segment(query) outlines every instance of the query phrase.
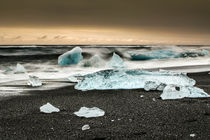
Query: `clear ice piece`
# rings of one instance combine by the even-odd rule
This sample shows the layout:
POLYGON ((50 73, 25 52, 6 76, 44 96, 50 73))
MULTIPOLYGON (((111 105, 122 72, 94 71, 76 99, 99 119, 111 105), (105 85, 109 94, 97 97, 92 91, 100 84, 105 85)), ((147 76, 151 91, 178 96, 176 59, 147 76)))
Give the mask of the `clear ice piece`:
POLYGON ((205 91, 197 87, 189 86, 182 86, 172 85, 168 85, 164 88, 163 92, 160 97, 164 100, 169 99, 181 99, 186 97, 187 98, 195 98, 210 97, 205 91))
POLYGON ((75 89, 84 91, 87 90, 92 90, 96 89, 100 90, 111 89, 133 89, 144 88, 145 84, 146 81, 159 82, 163 84, 162 90, 164 87, 164 85, 172 84, 176 85, 191 86, 195 85, 195 80, 194 80, 190 78, 185 74, 172 72, 165 71, 159 72, 161 71, 153 71, 131 70, 116 69, 112 70, 105 70, 89 74, 83 76, 83 80, 79 81, 75 86, 75 89))
POLYGON ((76 47, 74 48, 70 51, 67 52, 63 54, 58 57, 58 64, 62 66, 70 65, 74 64, 78 64, 83 58, 82 53, 82 49, 80 47, 76 47))
POLYGON ((82 131, 90 129, 90 127, 87 123, 86 125, 82 126, 82 131))
POLYGON ((114 68, 125 68, 126 67, 124 63, 122 58, 118 55, 115 53, 113 53, 113 55, 111 59, 108 64, 109 67, 114 68))
POLYGON ((49 103, 46 104, 40 107, 40 112, 47 113, 60 112, 60 109, 59 109, 55 107, 49 103))
POLYGON ((41 81, 38 77, 30 75, 29 76, 28 85, 32 86, 33 87, 37 87, 42 86, 42 82, 41 81))
POLYGON ((26 73, 27 72, 23 65, 22 65, 18 63, 17 63, 16 67, 14 71, 14 73, 26 73))
POLYGON ((81 107, 79 111, 73 113, 76 115, 80 117, 90 118, 94 117, 98 117, 106 115, 104 114, 106 113, 102 110, 96 107, 90 108, 85 107, 81 107))

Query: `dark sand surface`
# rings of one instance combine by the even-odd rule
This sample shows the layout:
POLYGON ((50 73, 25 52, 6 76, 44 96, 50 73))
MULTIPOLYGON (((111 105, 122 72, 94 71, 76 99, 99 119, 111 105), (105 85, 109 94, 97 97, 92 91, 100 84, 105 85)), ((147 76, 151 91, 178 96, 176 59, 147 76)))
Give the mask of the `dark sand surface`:
MULTIPOLYGON (((0 101, 0 139, 4 140, 9 139, 59 139, 57 140, 66 139, 119 139, 163 139, 167 140, 176 139, 193 139, 210 140, 210 98, 194 99, 168 100, 164 101, 159 98, 161 92, 147 92, 141 89, 131 90, 120 90, 88 91, 84 92, 75 90, 73 86, 69 86, 61 89, 46 91, 36 91, 30 92, 25 96, 18 96, 0 101), (98 107, 106 111, 105 116, 101 117, 88 119, 75 116, 73 113, 78 110, 83 106, 90 107, 98 107), (39 107, 48 102, 61 109, 60 113, 46 114, 40 113, 39 107), (81 130, 82 126, 89 123, 91 129, 84 131, 81 130), (190 137, 190 134, 195 134, 194 138, 190 137), (143 98, 139 97, 144 94, 143 98)), ((188 75, 197 81, 197 86, 203 89, 208 93, 210 93, 210 76, 206 73, 197 73, 188 75)))

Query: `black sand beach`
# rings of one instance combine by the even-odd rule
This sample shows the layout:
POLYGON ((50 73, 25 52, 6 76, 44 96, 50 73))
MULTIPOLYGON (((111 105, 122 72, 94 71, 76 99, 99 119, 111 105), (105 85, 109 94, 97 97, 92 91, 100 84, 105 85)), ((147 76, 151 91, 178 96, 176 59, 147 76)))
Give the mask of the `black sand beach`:
MULTIPOLYGON (((206 140, 210 139, 210 98, 196 99, 166 100, 161 100, 160 97, 161 92, 147 92, 141 89, 131 90, 120 90, 88 91, 84 92, 75 90, 73 86, 70 86, 59 89, 46 91, 31 91, 25 96, 16 96, 0 101, 0 139, 4 140, 9 139, 72 139, 152 139, 197 139, 206 140), (81 118, 74 115, 73 112, 78 111, 82 106, 91 107, 98 107, 105 111, 105 116, 96 118, 81 118), (48 102, 61 109, 62 112, 50 114, 44 114, 39 111, 39 107, 48 102), (84 124, 89 124, 91 129, 84 131, 80 130, 84 124), (190 134, 195 134, 195 137, 190 137, 190 134), (141 95, 145 95, 142 99, 141 95)), ((187 74, 197 81, 197 86, 203 89, 208 93, 210 93, 210 76, 206 73, 187 74)))

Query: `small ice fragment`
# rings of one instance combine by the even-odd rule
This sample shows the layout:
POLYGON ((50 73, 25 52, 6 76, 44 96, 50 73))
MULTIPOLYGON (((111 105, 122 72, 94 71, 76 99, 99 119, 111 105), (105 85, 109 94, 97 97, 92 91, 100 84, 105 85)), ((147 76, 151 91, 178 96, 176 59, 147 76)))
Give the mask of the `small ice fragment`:
POLYGON ((182 86, 172 85, 168 85, 164 88, 163 92, 160 97, 164 100, 169 99, 181 99, 186 97, 189 98, 195 98, 210 97, 210 95, 209 95, 201 89, 196 87, 188 86, 182 86))
POLYGON ((87 123, 86 125, 82 126, 82 131, 90 129, 90 127, 87 123))
POLYGON ((49 103, 46 104, 40 107, 40 112, 46 113, 59 112, 60 112, 60 109, 59 109, 55 107, 49 103))
POLYGON ((82 65, 85 67, 101 67, 105 66, 105 62, 99 55, 95 55, 93 56, 88 60, 84 61, 82 65))
POLYGON ((143 95, 139 96, 142 98, 145 96, 143 95))
POLYGON ((110 120, 113 122, 114 122, 114 120, 110 120))
POLYGON ((195 137, 197 135, 195 134, 190 134, 190 137, 195 137))
POLYGON ((125 65, 121 57, 115 53, 113 53, 113 55, 111 59, 108 64, 110 66, 108 67, 117 68, 124 68, 125 66, 125 65))
POLYGON ((90 108, 85 107, 81 107, 79 111, 73 113, 76 115, 80 117, 90 118, 93 117, 97 117, 104 116, 105 112, 102 110, 96 107, 90 108))
POLYGON ((82 53, 82 49, 80 47, 76 47, 74 48, 70 51, 67 52, 63 54, 58 57, 58 63, 60 66, 64 66, 68 65, 77 64, 83 59, 82 53))
POLYGON ((28 85, 29 85, 33 87, 37 87, 42 86, 42 83, 39 78, 35 76, 29 75, 28 85))
POLYGON ((155 102, 157 100, 154 98, 151 99, 155 102))
POLYGON ((16 69, 15 68, 14 73, 26 73, 27 72, 23 65, 22 65, 18 63, 17 62, 16 69))

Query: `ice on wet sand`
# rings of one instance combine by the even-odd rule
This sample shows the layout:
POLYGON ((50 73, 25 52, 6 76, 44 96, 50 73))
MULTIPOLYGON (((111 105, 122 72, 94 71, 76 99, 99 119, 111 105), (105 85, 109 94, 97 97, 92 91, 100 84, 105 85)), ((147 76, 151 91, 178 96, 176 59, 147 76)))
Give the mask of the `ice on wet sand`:
POLYGON ((63 54, 58 57, 58 64, 62 66, 70 65, 74 64, 78 64, 83 58, 82 53, 82 49, 80 47, 76 47, 74 48, 70 51, 67 52, 63 54))
POLYGON ((40 112, 47 113, 60 112, 60 109, 59 109, 55 107, 49 103, 46 104, 40 107, 40 112))
POLYGON ((169 99, 181 99, 186 97, 187 98, 195 98, 210 97, 205 91, 197 87, 189 86, 184 86, 172 85, 168 85, 164 88, 163 92, 160 97, 164 100, 169 99))
POLYGON ((105 70, 89 74, 83 76, 83 80, 79 81, 75 86, 75 89, 82 90, 92 90, 96 89, 100 90, 109 89, 133 89, 144 88, 147 81, 155 82, 159 81, 162 85, 157 86, 161 88, 157 90, 163 90, 164 86, 170 84, 187 86, 191 86, 195 85, 195 80, 194 80, 190 78, 185 74, 172 72, 164 71, 159 72, 159 71, 152 72, 152 71, 132 70, 128 70, 118 69, 116 70, 105 70), (161 87, 158 86, 163 86, 161 87))
POLYGON ((87 123, 86 125, 82 126, 82 131, 90 129, 90 127, 87 123))
POLYGON ((32 86, 33 87, 37 87, 42 86, 42 82, 41 81, 38 77, 30 75, 29 76, 28 85, 32 86))
POLYGON ((80 117, 90 118, 94 117, 98 117, 106 115, 104 114, 106 113, 102 110, 96 107, 90 108, 85 107, 81 107, 79 111, 73 113, 76 115, 80 117))

